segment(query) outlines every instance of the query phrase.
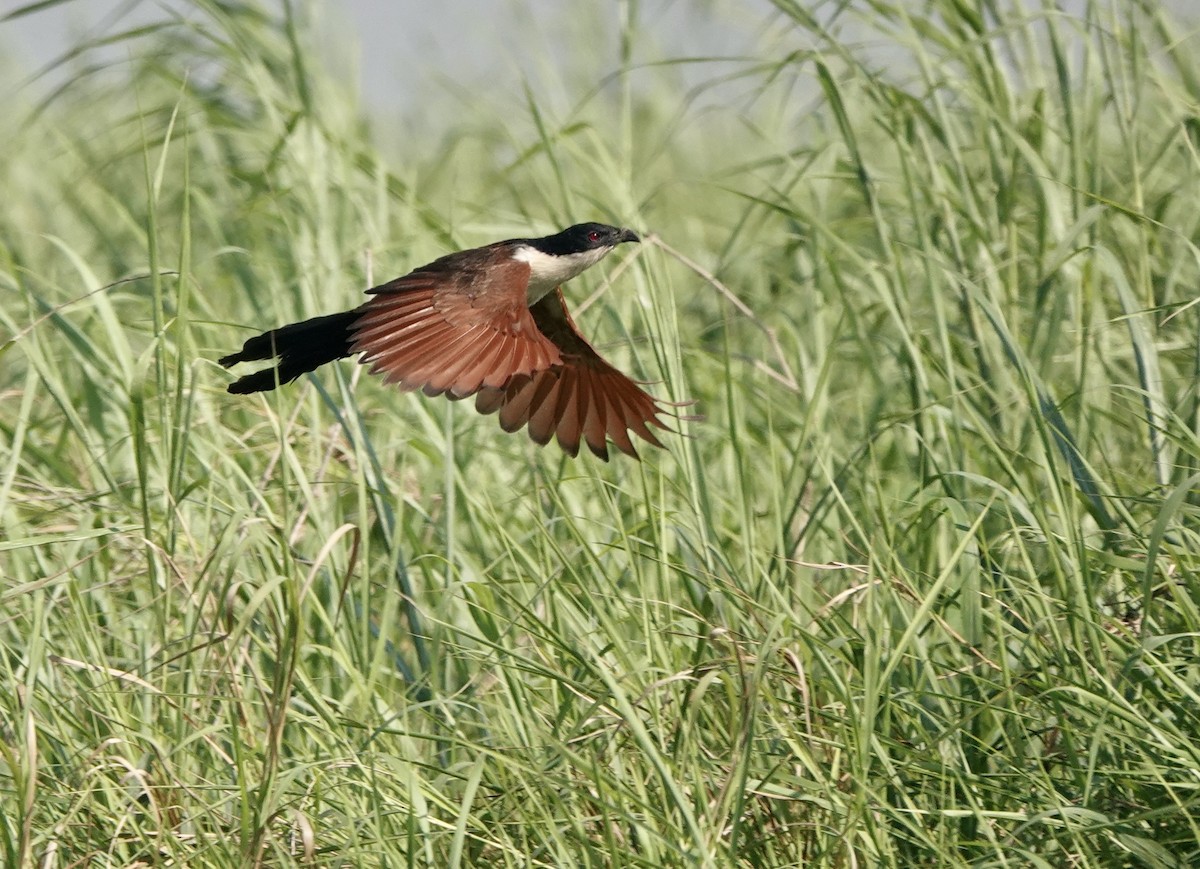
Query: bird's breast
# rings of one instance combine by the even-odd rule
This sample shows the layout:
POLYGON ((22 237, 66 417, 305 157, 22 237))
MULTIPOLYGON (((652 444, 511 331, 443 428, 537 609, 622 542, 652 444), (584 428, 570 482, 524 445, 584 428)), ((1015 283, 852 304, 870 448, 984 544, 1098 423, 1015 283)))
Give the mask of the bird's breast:
POLYGON ((531 279, 527 291, 527 305, 531 307, 557 288, 562 283, 552 281, 536 282, 531 279))

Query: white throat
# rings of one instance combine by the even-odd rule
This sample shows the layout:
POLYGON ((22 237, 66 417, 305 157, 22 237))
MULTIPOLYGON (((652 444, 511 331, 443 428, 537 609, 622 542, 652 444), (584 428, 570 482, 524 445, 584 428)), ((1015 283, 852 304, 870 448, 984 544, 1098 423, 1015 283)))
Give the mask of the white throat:
POLYGON ((575 277, 596 263, 611 251, 612 247, 602 247, 578 253, 558 256, 550 255, 528 245, 520 245, 513 251, 513 259, 528 263, 531 270, 527 293, 528 302, 531 306, 563 283, 575 277))

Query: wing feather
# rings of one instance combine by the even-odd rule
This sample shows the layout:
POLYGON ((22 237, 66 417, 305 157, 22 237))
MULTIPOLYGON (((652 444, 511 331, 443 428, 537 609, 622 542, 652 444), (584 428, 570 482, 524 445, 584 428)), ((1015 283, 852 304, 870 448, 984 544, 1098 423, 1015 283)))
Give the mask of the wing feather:
POLYGON ((515 431, 528 424, 531 439, 544 444, 554 433, 563 449, 571 455, 577 454, 581 439, 595 455, 607 461, 609 440, 622 452, 637 458, 630 431, 653 446, 663 446, 651 428, 667 428, 660 417, 667 409, 636 383, 605 361, 577 331, 559 290, 535 303, 530 309, 535 325, 556 349, 560 360, 544 368, 534 363, 531 375, 513 378, 502 393, 490 392, 477 398, 477 408, 482 412, 499 412, 501 426, 507 431, 515 431))
POLYGON ((538 328, 526 304, 530 264, 512 259, 510 249, 500 244, 447 256, 372 291, 352 329, 354 351, 388 382, 436 395, 448 392, 461 399, 485 386, 502 386, 517 375, 533 373, 535 366, 547 367, 559 361, 559 350, 538 328))
POLYGON ((543 445, 554 436, 565 453, 576 456, 582 442, 603 461, 609 458, 609 443, 625 454, 638 458, 631 434, 655 446, 663 446, 653 430, 667 428, 660 416, 669 412, 667 407, 602 358, 578 331, 558 290, 528 307, 529 264, 512 259, 509 250, 500 244, 448 256, 373 290, 352 328, 353 349, 386 382, 456 399, 474 395, 477 412, 498 414, 502 429, 512 432, 527 426, 531 439, 543 445))

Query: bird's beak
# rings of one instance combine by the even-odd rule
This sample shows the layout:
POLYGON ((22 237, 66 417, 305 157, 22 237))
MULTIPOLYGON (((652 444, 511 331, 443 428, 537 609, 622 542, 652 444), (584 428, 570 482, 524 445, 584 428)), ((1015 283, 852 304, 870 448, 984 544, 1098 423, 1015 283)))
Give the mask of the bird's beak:
POLYGON ((617 243, 629 242, 633 242, 635 243, 640 242, 640 238, 636 233, 629 229, 622 229, 617 239, 617 243))

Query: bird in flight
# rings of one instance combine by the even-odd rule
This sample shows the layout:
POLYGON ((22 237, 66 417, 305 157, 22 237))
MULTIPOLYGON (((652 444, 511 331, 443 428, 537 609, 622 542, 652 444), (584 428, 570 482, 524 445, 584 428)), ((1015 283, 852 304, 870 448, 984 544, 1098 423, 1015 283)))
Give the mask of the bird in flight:
POLYGON ((367 292, 371 298, 351 311, 318 317, 267 331, 246 341, 241 350, 218 360, 226 368, 242 362, 278 359, 276 365, 247 374, 227 386, 230 393, 245 394, 271 390, 329 362, 356 354, 375 373, 406 391, 421 389, 428 396, 445 395, 454 400, 475 396, 477 411, 486 414, 497 412, 503 430, 514 433, 527 425, 532 440, 544 446, 553 435, 565 452, 576 457, 582 440, 599 459, 608 460, 608 442, 624 453, 638 459, 630 432, 654 446, 663 447, 652 429, 667 429, 659 417, 670 403, 659 401, 603 359, 579 333, 566 307, 560 286, 599 261, 621 243, 640 241, 634 231, 598 223, 583 223, 546 237, 511 239, 447 255, 367 292))

